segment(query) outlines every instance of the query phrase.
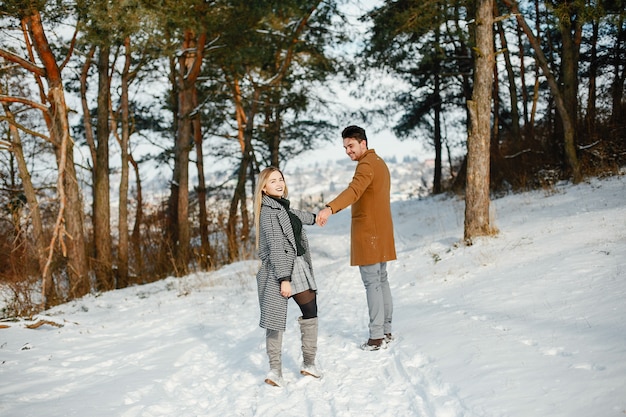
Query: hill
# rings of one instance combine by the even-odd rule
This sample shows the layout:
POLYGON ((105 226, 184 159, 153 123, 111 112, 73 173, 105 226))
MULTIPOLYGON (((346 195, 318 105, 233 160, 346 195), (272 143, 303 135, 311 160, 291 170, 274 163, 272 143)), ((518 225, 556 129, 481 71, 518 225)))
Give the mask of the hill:
POLYGON ((385 350, 366 353, 357 347, 368 336, 365 294, 356 268, 348 266, 349 210, 333 215, 325 228, 307 228, 319 289, 320 338, 319 363, 325 374, 321 381, 299 375, 300 350, 296 305, 291 303, 283 353, 286 387, 277 389, 262 382, 267 370, 263 330, 259 328, 255 277, 258 261, 240 262, 215 271, 94 295, 56 307, 30 321, 3 323, 9 327, 0 330, 0 414, 9 417, 47 416, 134 417, 177 416, 329 416, 512 417, 545 416, 555 417, 624 416, 626 407, 626 175, 605 179, 592 179, 579 185, 557 184, 552 190, 510 195, 493 201, 493 213, 499 236, 477 240, 471 248, 459 244, 463 228, 463 200, 442 196, 394 202, 392 207, 399 259, 388 266, 394 301, 394 342, 385 350))

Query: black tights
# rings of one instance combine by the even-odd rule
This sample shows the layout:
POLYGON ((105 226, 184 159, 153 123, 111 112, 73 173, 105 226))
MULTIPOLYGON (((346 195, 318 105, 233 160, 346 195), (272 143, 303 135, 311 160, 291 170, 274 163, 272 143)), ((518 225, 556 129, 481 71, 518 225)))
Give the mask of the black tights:
POLYGON ((309 319, 317 317, 316 292, 310 289, 294 295, 293 294, 293 298, 296 302, 301 310, 303 319, 309 319))

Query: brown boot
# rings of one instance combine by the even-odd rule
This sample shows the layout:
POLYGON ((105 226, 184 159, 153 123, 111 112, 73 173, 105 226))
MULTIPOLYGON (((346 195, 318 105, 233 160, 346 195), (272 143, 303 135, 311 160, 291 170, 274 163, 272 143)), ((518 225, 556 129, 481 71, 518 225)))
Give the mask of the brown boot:
POLYGON ((369 338, 367 342, 361 345, 361 349, 368 351, 375 351, 386 348, 387 347, 387 343, 384 338, 377 339, 373 339, 369 338))

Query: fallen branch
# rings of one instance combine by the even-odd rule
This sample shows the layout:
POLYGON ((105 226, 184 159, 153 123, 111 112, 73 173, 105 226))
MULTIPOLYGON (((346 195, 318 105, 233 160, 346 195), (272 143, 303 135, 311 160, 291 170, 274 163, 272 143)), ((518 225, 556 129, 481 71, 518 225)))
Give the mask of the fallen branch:
POLYGON ((63 324, 57 323, 53 321, 47 320, 38 320, 37 322, 27 325, 26 324, 26 328, 32 329, 36 329, 42 326, 43 325, 50 325, 56 327, 63 327, 63 324))

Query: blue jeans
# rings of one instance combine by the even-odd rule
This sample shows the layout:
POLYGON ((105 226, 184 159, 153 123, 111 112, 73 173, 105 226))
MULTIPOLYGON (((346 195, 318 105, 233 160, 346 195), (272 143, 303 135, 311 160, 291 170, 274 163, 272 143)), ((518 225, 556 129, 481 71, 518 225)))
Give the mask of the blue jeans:
POLYGON ((393 308, 392 298, 386 269, 386 262, 369 265, 359 266, 361 277, 365 287, 370 319, 369 326, 370 339, 379 339, 383 338, 385 334, 391 333, 391 327, 393 308))

